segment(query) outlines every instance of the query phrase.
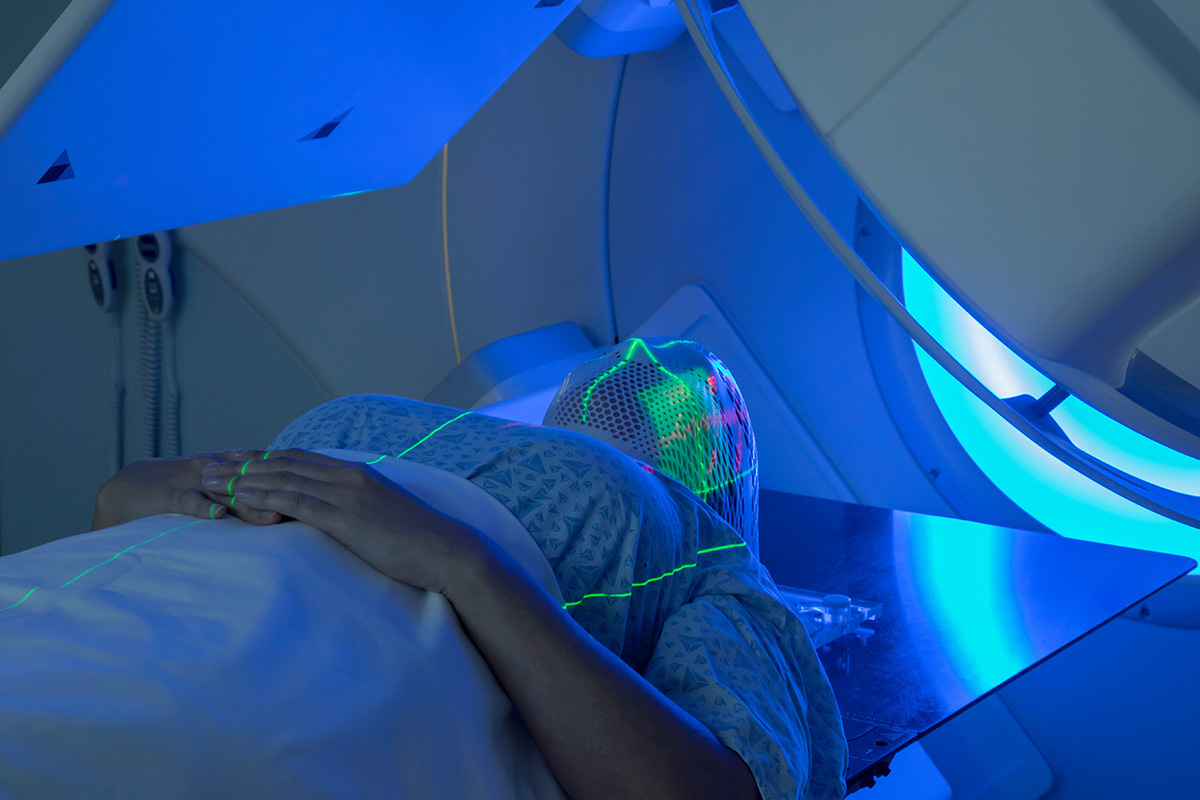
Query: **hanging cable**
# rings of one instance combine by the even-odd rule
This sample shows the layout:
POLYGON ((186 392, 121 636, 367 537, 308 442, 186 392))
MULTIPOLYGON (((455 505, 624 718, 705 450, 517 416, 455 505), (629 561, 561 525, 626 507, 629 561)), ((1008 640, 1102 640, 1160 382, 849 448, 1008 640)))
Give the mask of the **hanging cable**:
POLYGON ((112 430, 113 439, 112 448, 112 474, 119 472, 124 466, 124 396, 125 390, 123 378, 122 345, 120 318, 119 314, 114 314, 112 319, 113 345, 114 356, 111 373, 112 388, 113 390, 111 406, 112 430))
POLYGON ((165 392, 163 414, 163 427, 162 454, 167 457, 176 457, 181 455, 180 393, 175 362, 175 347, 174 322, 168 319, 163 325, 164 332, 163 349, 163 358, 165 381, 165 392))
POLYGON ((449 146, 447 142, 442 149, 442 183, 441 204, 442 236, 446 289, 451 330, 455 355, 456 363, 461 364, 462 360, 457 330, 452 291, 448 245, 448 217, 447 212, 448 176, 448 154, 449 146))
POLYGON ((161 388, 161 324, 151 318, 144 295, 139 291, 138 308, 139 336, 140 351, 139 374, 143 415, 143 457, 152 458, 159 456, 158 441, 159 415, 161 388))
POLYGON ((172 266, 173 244, 169 232, 158 232, 137 237, 135 245, 139 268, 139 316, 142 351, 141 375, 146 449, 150 457, 178 455, 180 451, 179 390, 174 361, 174 333, 171 318, 176 301, 176 285, 172 266), (164 325, 166 329, 166 374, 167 387, 166 408, 162 410, 164 359, 163 345, 164 325), (160 437, 160 430, 164 425, 165 416, 165 436, 160 437))
POLYGON ((104 242, 86 246, 89 282, 93 297, 101 311, 110 316, 113 336, 113 358, 110 372, 112 389, 111 404, 112 437, 111 468, 113 475, 123 468, 123 399, 124 395, 119 290, 112 243, 104 242))

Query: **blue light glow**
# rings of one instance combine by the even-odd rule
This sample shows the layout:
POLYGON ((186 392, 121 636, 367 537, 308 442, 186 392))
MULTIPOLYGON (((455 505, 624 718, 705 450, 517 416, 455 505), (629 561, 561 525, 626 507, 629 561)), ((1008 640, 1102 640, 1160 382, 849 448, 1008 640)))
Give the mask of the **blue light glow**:
POLYGON ((964 521, 917 514, 896 513, 897 574, 911 583, 911 593, 906 599, 906 609, 914 602, 939 635, 935 638, 943 656, 965 688, 973 694, 988 691, 1024 670, 1036 658, 1013 578, 1016 573, 1013 548, 1015 541, 1004 529, 964 521), (953 546, 948 546, 947 538, 953 538, 953 546))
MULTIPOLYGON (((1183 555, 1200 560, 1200 531, 1156 514, 1092 482, 1035 445, 974 396, 921 349, 914 345, 925 379, 947 423, 971 458, 998 488, 1042 524, 1067 537, 1183 555)), ((906 304, 913 316, 972 373, 1001 398, 1021 394, 1042 395, 1053 383, 1013 353, 970 316, 905 252, 903 256, 903 279, 906 304)), ((1055 410, 1053 417, 1078 447, 1139 478, 1192 495, 1200 491, 1200 463, 1142 436, 1071 397, 1055 410)))

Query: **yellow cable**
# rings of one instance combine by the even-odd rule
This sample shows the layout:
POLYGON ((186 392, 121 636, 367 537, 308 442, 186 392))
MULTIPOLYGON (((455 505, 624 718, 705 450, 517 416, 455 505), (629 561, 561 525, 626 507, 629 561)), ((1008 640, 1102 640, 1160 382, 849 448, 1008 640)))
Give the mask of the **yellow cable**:
POLYGON ((454 347, 456 362, 460 364, 462 360, 457 332, 452 291, 448 245, 447 187, 448 165, 448 151, 449 147, 447 142, 442 151, 442 193, 441 198, 442 234, 446 288, 451 329, 454 347))

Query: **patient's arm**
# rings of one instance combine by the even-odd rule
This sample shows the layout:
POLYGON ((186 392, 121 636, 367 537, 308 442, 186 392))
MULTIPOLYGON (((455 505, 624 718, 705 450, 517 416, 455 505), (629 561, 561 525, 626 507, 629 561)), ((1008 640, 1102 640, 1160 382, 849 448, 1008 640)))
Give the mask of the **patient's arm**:
POLYGON ((463 625, 521 715, 556 778, 573 800, 624 798, 752 800, 760 796, 746 762, 587 633, 528 574, 486 536, 434 510, 366 466, 292 449, 269 459, 250 460, 242 466, 215 463, 204 468, 206 489, 216 492, 234 476, 236 504, 291 516, 325 531, 384 574, 402 582, 444 594, 454 606, 463 625))
POLYGON ((455 573, 446 593, 466 629, 525 721, 554 775, 573 800, 612 798, 720 798, 724 800, 756 800, 761 797, 750 769, 740 757, 574 622, 546 591, 489 539, 478 540, 455 573))

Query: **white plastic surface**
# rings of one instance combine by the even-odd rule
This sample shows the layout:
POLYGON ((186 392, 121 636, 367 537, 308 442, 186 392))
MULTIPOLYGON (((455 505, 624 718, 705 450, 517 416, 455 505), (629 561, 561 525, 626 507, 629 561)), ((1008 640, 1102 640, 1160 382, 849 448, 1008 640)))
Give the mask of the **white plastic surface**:
POLYGON ((473 409, 479 413, 503 419, 534 425, 541 425, 547 410, 557 392, 557 386, 552 386, 523 395, 499 401, 473 409))
POLYGON ((688 285, 681 288, 630 335, 639 338, 666 336, 690 339, 706 347, 719 356, 739 382, 759 442, 759 474, 761 488, 789 491, 852 502, 857 499, 802 421, 798 417, 706 291, 697 285, 688 285))
POLYGON ((897 4, 882 0, 869 0, 850 3, 831 3, 820 0, 784 0, 780 2, 748 2, 739 4, 758 31, 775 64, 813 123, 823 132, 828 134, 901 65, 955 10, 965 4, 963 0, 925 0, 919 3, 897 4))
POLYGON ((1125 364, 1140 341, 1200 292, 1200 273, 1189 267, 1195 252, 1178 262, 1171 260, 1200 237, 1200 161, 1194 157, 1200 136, 1200 109, 1189 90, 1104 4, 1086 0, 1048 4, 1033 2, 942 4, 937 14, 878 31, 879 20, 863 22, 861 5, 751 0, 741 3, 784 78, 860 186, 926 264, 958 290, 972 309, 1036 356, 1073 367, 1117 387, 1123 382, 1125 364), (875 35, 892 44, 865 61, 873 67, 856 66, 859 41, 873 42, 875 35), (806 15, 818 5, 826 9, 821 25, 813 26, 806 15), (822 33, 829 37, 824 46, 808 47, 822 33))
MULTIPOLYGON (((97 797, 158 798, 476 797, 559 800, 564 796, 485 662, 467 638, 446 598, 391 581, 325 534, 298 522, 256 528, 232 519, 211 521, 162 515, 55 542, 0 560, 0 755, 0 795, 28 798, 97 797)), ((468 482, 444 472, 388 459, 375 467, 429 503, 491 535, 561 603, 553 573, 530 536, 502 505, 468 482)), ((338 457, 362 459, 367 455, 323 450, 338 457)))

